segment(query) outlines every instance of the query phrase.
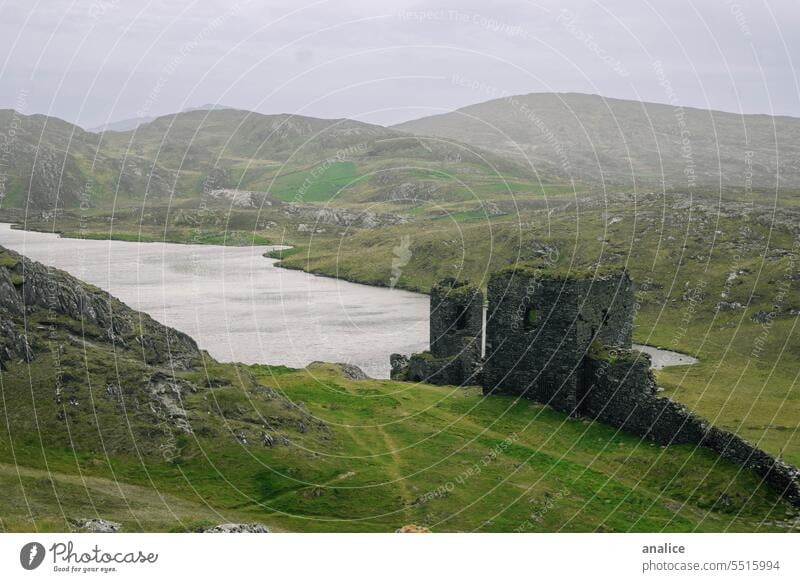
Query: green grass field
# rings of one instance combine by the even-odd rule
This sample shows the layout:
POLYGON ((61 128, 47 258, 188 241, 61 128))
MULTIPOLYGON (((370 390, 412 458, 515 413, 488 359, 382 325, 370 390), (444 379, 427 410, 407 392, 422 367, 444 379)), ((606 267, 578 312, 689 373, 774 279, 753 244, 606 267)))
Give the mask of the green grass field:
MULTIPOLYGON (((605 426, 569 418, 540 405, 505 397, 485 398, 473 390, 369 380, 348 380, 335 365, 317 365, 308 370, 222 365, 207 359, 203 368, 183 375, 205 387, 184 402, 195 432, 174 437, 145 433, 144 414, 133 406, 134 394, 126 396, 128 415, 112 416, 99 378, 95 389, 77 387, 71 393, 79 402, 66 425, 53 421, 57 408, 47 396, 43 377, 35 379, 33 391, 21 390, 28 368, 22 365, 2 374, 4 414, 15 411, 8 433, 0 439, 0 481, 5 492, 0 505, 5 531, 63 530, 71 520, 97 516, 121 522, 125 530, 188 531, 224 521, 259 521, 289 531, 392 531, 410 522, 438 531, 786 531, 797 514, 749 473, 704 451, 685 447, 660 448, 605 426), (264 421, 289 438, 290 444, 265 447, 258 438, 264 421), (307 427, 298 429, 293 411, 276 406, 272 390, 303 413, 307 427), (30 426, 32 406, 40 420, 38 433, 30 426), (171 443, 169 460, 163 456, 164 442, 171 443)), ((131 375, 136 365, 119 358, 118 369, 131 375)), ((89 362, 90 375, 108 373, 89 362)))

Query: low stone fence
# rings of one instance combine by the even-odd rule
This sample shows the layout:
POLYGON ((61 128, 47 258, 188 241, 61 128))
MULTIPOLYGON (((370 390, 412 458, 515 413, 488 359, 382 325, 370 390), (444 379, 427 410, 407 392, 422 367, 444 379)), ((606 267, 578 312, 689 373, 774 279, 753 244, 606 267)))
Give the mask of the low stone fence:
POLYGON ((793 505, 800 508, 800 470, 772 456, 730 432, 715 427, 680 404, 668 398, 658 396, 649 358, 646 354, 628 351, 616 351, 613 356, 594 357, 589 360, 593 381, 579 402, 577 413, 664 445, 677 444, 690 444, 711 450, 728 460, 753 471, 768 485, 785 497, 793 505))

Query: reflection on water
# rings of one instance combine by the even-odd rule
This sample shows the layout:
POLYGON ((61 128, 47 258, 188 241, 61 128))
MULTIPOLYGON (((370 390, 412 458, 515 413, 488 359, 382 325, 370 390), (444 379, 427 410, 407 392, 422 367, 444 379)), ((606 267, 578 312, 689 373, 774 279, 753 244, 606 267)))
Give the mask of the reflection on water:
POLYGON ((110 293, 135 309, 144 311, 161 322, 188 334, 220 361, 281 364, 299 368, 315 360, 353 363, 375 378, 389 377, 388 357, 391 352, 410 353, 427 349, 428 327, 428 296, 402 291, 376 288, 274 267, 275 261, 261 255, 272 247, 233 247, 61 239, 55 235, 13 230, 6 224, 0 224, 0 244, 38 261, 63 270, 110 293))

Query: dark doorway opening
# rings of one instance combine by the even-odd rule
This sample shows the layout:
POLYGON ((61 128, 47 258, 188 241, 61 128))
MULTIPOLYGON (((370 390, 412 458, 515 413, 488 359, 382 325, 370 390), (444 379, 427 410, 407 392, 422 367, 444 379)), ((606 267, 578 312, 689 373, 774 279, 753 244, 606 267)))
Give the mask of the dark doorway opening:
POLYGON ((469 319, 469 311, 467 307, 460 307, 458 315, 455 322, 455 329, 458 331, 462 331, 468 329, 469 319))

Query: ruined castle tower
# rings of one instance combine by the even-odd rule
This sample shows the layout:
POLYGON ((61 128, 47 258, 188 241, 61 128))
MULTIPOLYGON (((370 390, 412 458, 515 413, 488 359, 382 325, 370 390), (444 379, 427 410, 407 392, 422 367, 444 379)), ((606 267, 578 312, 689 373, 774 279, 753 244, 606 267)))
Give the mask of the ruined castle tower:
POLYGON ((483 320, 483 295, 478 288, 468 283, 447 277, 432 288, 430 303, 430 351, 412 355, 410 359, 394 354, 391 358, 393 379, 405 379, 409 381, 457 385, 476 384, 481 359, 483 320))
POLYGON ((485 394, 508 394, 532 399, 571 415, 579 415, 613 426, 663 445, 688 444, 704 447, 751 470, 796 507, 800 507, 800 471, 729 432, 713 426, 680 403, 659 395, 647 355, 631 348, 635 302, 632 282, 625 270, 604 268, 581 272, 521 265, 494 273, 489 282, 485 357, 481 360, 482 295, 476 287, 447 278, 434 287, 431 294, 430 351, 406 357, 395 353, 391 355, 392 379, 439 384, 467 385, 481 383, 485 394))
POLYGON ((578 414, 594 375, 590 354, 592 346, 627 349, 631 347, 634 297, 632 282, 625 270, 590 270, 583 272, 521 266, 494 273, 488 285, 489 310, 487 314, 486 351, 482 382, 485 393, 504 393, 524 396, 571 414, 578 414))
POLYGON ((460 282, 448 277, 440 282, 431 290, 430 311, 430 351, 434 357, 441 358, 465 356, 476 362, 481 356, 481 349, 483 322, 483 295, 478 288, 466 282, 460 282))

